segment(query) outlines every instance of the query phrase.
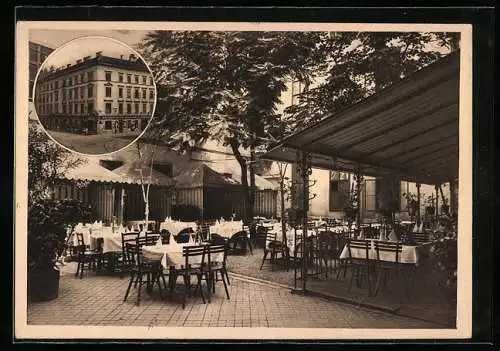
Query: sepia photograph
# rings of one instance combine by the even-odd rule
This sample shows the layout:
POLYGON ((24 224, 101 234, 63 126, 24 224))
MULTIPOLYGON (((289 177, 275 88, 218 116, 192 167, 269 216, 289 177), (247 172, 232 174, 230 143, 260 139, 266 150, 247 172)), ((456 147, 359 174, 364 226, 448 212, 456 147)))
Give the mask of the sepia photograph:
POLYGON ((103 37, 83 37, 68 42, 54 50, 54 44, 65 36, 64 31, 53 31, 49 33, 41 31, 33 34, 34 39, 30 43, 30 78, 36 75, 36 80, 30 82, 30 87, 34 87, 33 100, 36 113, 42 126, 53 139, 70 150, 84 154, 105 154, 117 151, 132 143, 146 128, 152 117, 156 92, 152 74, 147 66, 132 48, 114 39, 103 37), (37 37, 44 39, 42 44, 36 41, 37 37))
POLYGON ((15 135, 26 143, 15 148, 18 182, 16 190, 16 332, 26 338, 133 338, 182 339, 203 338, 310 339, 461 338, 470 336, 471 330, 471 132, 471 29, 468 25, 196 23, 23 22, 17 29, 17 61, 29 56, 29 66, 19 64, 15 135))

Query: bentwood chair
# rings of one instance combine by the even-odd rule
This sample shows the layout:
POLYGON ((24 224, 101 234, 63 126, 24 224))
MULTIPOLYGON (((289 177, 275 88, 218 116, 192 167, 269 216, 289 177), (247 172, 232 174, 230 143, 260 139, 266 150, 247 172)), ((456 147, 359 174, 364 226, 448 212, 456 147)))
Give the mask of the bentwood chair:
MULTIPOLYGON (((215 293, 215 285, 218 280, 219 282, 219 276, 224 286, 227 298, 230 299, 228 288, 230 282, 227 270, 226 263, 228 249, 227 245, 207 245, 208 260, 207 265, 209 281, 209 292, 212 288, 212 293, 216 294, 215 293)), ((210 292, 209 294, 209 303, 210 301, 210 292)))
POLYGON ((282 260, 288 272, 288 256, 289 251, 285 244, 277 240, 277 233, 268 233, 266 237, 266 243, 264 249, 264 253, 260 268, 261 271, 267 259, 271 265, 271 270, 274 270, 274 267, 278 259, 282 260))
POLYGON ((348 251, 348 257, 343 264, 345 269, 350 269, 351 275, 348 290, 350 292, 352 288, 353 281, 356 280, 356 286, 361 287, 362 280, 366 280, 368 285, 368 292, 370 296, 372 294, 371 281, 372 265, 369 254, 371 247, 371 242, 367 240, 362 240, 346 239, 346 247, 348 251), (354 252, 360 253, 354 256, 354 252))
POLYGON ((100 257, 101 253, 96 251, 90 250, 87 247, 84 241, 83 233, 76 233, 78 245, 75 248, 77 263, 77 269, 75 275, 81 279, 83 278, 83 270, 91 270, 95 268, 96 264, 100 257))
POLYGON ((204 278, 209 286, 209 275, 208 270, 205 269, 206 245, 198 245, 196 246, 184 246, 182 256, 183 254, 184 262, 180 268, 174 267, 170 267, 169 280, 170 290, 169 295, 169 299, 172 299, 173 292, 175 289, 178 277, 182 277, 184 282, 184 287, 182 301, 182 308, 185 309, 188 296, 191 297, 191 277, 195 276, 197 278, 196 291, 199 291, 202 298, 203 303, 206 303, 202 288, 202 281, 204 278))
POLYGON ((134 265, 130 271, 130 278, 124 299, 124 303, 127 299, 132 285, 136 288, 138 288, 136 300, 136 305, 139 306, 140 302, 142 286, 146 283, 148 293, 151 293, 153 287, 156 283, 158 286, 161 299, 163 299, 163 289, 167 286, 163 272, 163 268, 160 261, 154 261, 148 260, 143 257, 142 246, 139 240, 134 244, 127 242, 125 245, 126 254, 133 263, 134 265), (161 281, 163 284, 163 288, 161 283, 161 281))
POLYGON ((401 242, 383 242, 375 241, 376 261, 377 277, 377 281, 375 289, 375 296, 378 294, 381 284, 386 288, 390 276, 394 274, 402 279, 404 284, 404 287, 407 299, 410 299, 408 280, 413 278, 412 277, 414 264, 404 263, 401 262, 402 246, 401 242))

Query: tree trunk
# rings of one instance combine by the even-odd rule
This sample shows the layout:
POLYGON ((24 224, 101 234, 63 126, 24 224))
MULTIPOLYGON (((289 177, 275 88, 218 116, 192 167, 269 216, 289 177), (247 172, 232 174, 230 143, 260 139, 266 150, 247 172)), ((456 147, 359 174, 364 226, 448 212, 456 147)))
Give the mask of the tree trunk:
POLYGON ((254 211, 255 195, 256 191, 255 186, 255 154, 253 146, 250 151, 250 162, 249 166, 250 184, 250 190, 249 188, 250 195, 249 200, 250 198, 250 214, 251 212, 250 220, 252 220, 254 215, 254 211))
POLYGON ((244 223, 249 226, 251 238, 255 238, 255 229, 252 224, 253 216, 253 201, 251 201, 251 195, 248 182, 248 171, 247 162, 241 154, 239 150, 239 145, 236 139, 231 139, 229 144, 236 159, 241 169, 241 182, 244 198, 244 223))
POLYGON ((285 210, 285 189, 284 180, 282 177, 280 180, 280 196, 281 218, 282 236, 282 240, 285 244, 286 240, 286 231, 285 210))

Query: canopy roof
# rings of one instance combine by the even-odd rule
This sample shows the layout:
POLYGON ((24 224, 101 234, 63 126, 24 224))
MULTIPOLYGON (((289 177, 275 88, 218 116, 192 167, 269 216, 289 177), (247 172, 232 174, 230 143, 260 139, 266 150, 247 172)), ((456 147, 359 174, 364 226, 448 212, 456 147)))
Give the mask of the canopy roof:
POLYGON ((135 184, 141 184, 141 168, 144 179, 145 184, 149 179, 150 171, 151 173, 151 177, 150 184, 153 185, 168 186, 172 184, 172 179, 160 172, 153 169, 152 170, 145 164, 141 162, 128 162, 117 168, 112 171, 120 178, 120 183, 135 184))
POLYGON ((74 168, 72 168, 64 172, 64 178, 71 180, 95 181, 102 182, 113 182, 120 183, 122 180, 120 176, 115 173, 96 163, 89 160, 85 160, 87 161, 74 168))
MULTIPOLYGON (((224 164, 188 163, 175 178, 176 186, 192 188, 190 187, 217 186, 227 186, 240 185, 241 183, 240 177, 241 171, 225 163, 224 164)), ((257 188, 263 190, 270 189, 274 189, 274 185, 262 177, 255 175, 255 184, 257 188)))
POLYGON ((458 177, 459 111, 459 98, 460 52, 456 51, 347 109, 324 119, 317 123, 284 139, 262 157, 272 160, 291 162, 298 162, 298 150, 310 153, 311 167, 333 169, 351 172, 359 165, 364 175, 375 176, 395 175, 403 180, 434 184, 450 181, 458 177))

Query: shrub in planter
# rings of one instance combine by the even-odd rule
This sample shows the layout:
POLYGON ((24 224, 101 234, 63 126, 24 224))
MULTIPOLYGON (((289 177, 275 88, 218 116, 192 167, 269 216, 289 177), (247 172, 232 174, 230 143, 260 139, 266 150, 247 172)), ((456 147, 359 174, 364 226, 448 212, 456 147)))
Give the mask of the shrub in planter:
POLYGON ((56 266, 56 262, 57 258, 65 248, 65 242, 68 225, 72 228, 80 221, 90 221, 94 219, 92 208, 88 205, 76 200, 42 200, 31 205, 28 212, 28 296, 30 300, 49 300, 58 297, 59 277, 59 272, 56 266))
POLYGON ((431 254, 435 259, 440 270, 446 273, 446 282, 445 286, 450 302, 454 302, 456 298, 457 280, 457 239, 453 229, 453 225, 452 221, 446 222, 446 233, 441 237, 434 241, 430 250, 431 254))

